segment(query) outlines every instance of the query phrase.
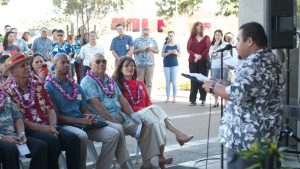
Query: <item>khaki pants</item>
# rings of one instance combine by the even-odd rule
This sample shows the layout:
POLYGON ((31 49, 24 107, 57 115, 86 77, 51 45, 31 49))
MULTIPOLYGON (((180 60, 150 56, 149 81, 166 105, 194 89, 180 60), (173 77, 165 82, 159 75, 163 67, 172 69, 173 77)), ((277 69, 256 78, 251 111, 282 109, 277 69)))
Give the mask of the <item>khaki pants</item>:
MULTIPOLYGON (((137 139, 139 147, 141 151, 141 154, 143 161, 151 160, 151 159, 159 154, 159 145, 155 135, 154 130, 152 125, 148 125, 143 124, 143 127, 139 139, 137 139)), ((122 124, 125 134, 134 137, 136 133, 137 127, 139 125, 135 124, 131 119, 129 123, 124 123, 124 119, 118 112, 116 115, 116 120, 122 124)))
POLYGON ((155 66, 154 65, 151 65, 143 67, 137 66, 137 79, 142 81, 145 82, 145 83, 149 96, 151 96, 151 92, 152 84, 154 69, 155 66))

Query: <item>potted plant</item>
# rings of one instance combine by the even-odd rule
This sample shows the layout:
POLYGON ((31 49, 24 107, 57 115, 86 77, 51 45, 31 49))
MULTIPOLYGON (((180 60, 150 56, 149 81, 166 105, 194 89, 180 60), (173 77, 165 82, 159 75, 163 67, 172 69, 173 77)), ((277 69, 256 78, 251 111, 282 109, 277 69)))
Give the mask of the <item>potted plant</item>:
POLYGON ((249 149, 242 151, 238 152, 238 155, 245 159, 246 160, 250 160, 255 162, 256 163, 251 166, 246 169, 280 169, 281 167, 281 163, 284 159, 282 153, 284 152, 285 148, 281 147, 282 148, 278 148, 277 144, 278 143, 267 140, 263 142, 257 142, 257 141, 252 144, 251 145, 249 149))

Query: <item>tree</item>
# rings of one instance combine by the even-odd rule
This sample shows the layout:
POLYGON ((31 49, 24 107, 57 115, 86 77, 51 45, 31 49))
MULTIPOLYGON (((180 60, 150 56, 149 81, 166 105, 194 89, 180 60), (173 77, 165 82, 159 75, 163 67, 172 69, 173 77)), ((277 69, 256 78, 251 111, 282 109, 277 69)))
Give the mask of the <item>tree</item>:
POLYGON ((226 16, 235 15, 237 16, 238 14, 239 4, 238 0, 218 0, 218 2, 217 2, 220 6, 220 11, 216 14, 218 15, 222 15, 226 16))
POLYGON ((83 26, 87 28, 88 32, 89 30, 89 24, 92 19, 101 19, 106 16, 108 12, 113 11, 119 10, 124 8, 124 0, 73 0, 52 0, 54 6, 63 10, 65 15, 74 15, 79 19, 80 19, 83 26))
POLYGON ((192 15, 194 12, 195 11, 199 9, 199 5, 202 1, 203 0, 158 0, 160 1, 156 1, 156 5, 159 7, 159 11, 158 9, 157 14, 159 16, 164 16, 168 18, 169 18, 175 15, 176 13, 176 1, 177 1, 178 14, 185 14, 192 15))
POLYGON ((0 5, 7 5, 9 1, 10 0, 0 0, 0 5))

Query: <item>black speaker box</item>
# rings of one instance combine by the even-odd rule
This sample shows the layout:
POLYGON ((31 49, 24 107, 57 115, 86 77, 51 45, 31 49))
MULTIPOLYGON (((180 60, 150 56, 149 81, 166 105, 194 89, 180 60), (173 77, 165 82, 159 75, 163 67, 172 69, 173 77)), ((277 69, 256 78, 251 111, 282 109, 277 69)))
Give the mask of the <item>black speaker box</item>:
POLYGON ((269 0, 269 15, 268 19, 269 23, 269 31, 268 35, 269 39, 269 46, 274 49, 285 48, 291 49, 296 47, 296 31, 296 0, 269 0))

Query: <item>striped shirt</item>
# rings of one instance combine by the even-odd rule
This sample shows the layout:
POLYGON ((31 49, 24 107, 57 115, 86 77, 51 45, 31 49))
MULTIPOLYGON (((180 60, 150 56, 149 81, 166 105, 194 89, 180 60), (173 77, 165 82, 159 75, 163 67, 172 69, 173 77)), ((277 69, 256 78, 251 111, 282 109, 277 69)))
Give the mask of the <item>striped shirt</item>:
POLYGON ((94 54, 100 52, 98 53, 102 53, 104 56, 104 49, 101 45, 97 44, 95 46, 91 46, 89 43, 85 45, 81 48, 80 55, 80 56, 83 61, 83 65, 85 66, 89 66, 90 64, 91 59, 94 54))

